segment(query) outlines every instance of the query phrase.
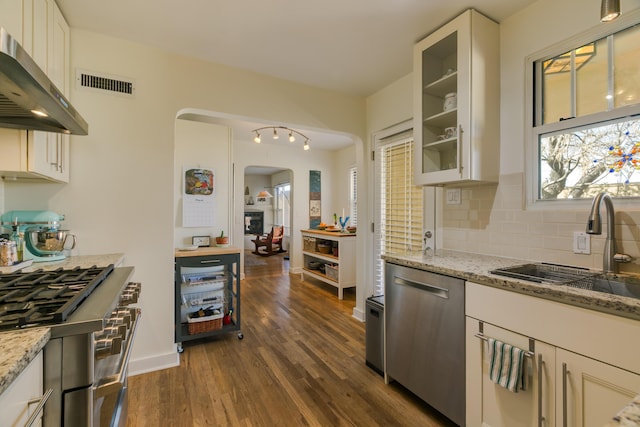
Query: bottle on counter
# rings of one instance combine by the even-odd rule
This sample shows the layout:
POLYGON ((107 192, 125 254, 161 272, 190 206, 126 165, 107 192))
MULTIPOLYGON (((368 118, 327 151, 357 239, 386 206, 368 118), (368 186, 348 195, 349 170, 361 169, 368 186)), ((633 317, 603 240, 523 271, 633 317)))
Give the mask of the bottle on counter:
POLYGON ((12 234, 10 238, 11 241, 15 242, 16 250, 16 263, 23 262, 24 246, 24 241, 23 234, 19 232, 18 227, 14 225, 12 234))

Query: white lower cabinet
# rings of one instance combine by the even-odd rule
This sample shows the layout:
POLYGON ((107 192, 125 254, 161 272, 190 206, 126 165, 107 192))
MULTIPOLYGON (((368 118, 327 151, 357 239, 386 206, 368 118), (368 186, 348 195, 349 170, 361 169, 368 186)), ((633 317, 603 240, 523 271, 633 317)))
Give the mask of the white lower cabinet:
POLYGON ((466 286, 466 372, 467 383, 466 408, 467 426, 478 427, 578 427, 602 427, 640 392, 640 359, 634 357, 640 350, 636 337, 640 335, 640 322, 468 282, 466 286), (525 389, 514 394, 489 380, 489 363, 486 342, 477 336, 494 338, 532 352, 526 359, 525 389))
MULTIPOLYGON (((546 420, 553 419, 554 394, 549 392, 549 386, 554 383, 553 374, 554 348, 544 343, 535 342, 535 354, 543 357, 545 364, 540 372, 543 376, 541 390, 538 378, 538 365, 536 359, 529 357, 525 358, 527 372, 524 390, 514 393, 492 382, 489 377, 489 362, 486 342, 474 336, 478 331, 478 320, 467 317, 466 333, 467 337, 467 426, 501 427, 538 426, 538 417, 543 416, 546 420), (543 413, 539 415, 537 410, 539 399, 542 400, 543 413)), ((485 336, 495 338, 524 349, 529 349, 529 341, 528 337, 483 322, 485 336)), ((542 424, 548 426, 553 424, 542 424)))
POLYGON ((621 409, 640 393, 640 375, 626 371, 602 362, 573 353, 559 348, 556 352, 555 374, 556 382, 556 426, 569 426, 602 427, 621 409))
MULTIPOLYGON (((29 364, 23 371, 0 396, 0 412, 3 426, 24 426, 29 418, 38 406, 39 401, 43 398, 43 357, 41 351, 29 364)), ((36 421, 32 426, 41 426, 41 412, 36 421)))

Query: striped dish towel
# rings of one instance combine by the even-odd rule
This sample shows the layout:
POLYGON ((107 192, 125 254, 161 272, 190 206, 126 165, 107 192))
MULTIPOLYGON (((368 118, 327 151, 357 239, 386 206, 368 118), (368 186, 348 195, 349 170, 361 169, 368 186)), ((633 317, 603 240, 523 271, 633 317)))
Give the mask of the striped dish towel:
POLYGON ((507 389, 512 392, 517 392, 520 390, 525 390, 525 364, 524 360, 525 350, 513 346, 492 338, 488 338, 488 346, 490 367, 489 368, 489 378, 495 383, 507 389))

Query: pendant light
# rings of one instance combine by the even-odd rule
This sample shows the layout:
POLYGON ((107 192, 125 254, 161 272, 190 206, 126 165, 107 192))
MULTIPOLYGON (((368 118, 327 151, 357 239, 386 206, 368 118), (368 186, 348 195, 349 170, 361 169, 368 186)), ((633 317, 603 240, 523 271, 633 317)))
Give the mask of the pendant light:
POLYGON ((621 14, 620 9, 620 0, 602 0, 601 7, 601 22, 610 22, 617 18, 621 14))
POLYGON ((273 133, 273 139, 275 140, 279 139, 278 130, 282 130, 288 132, 288 138, 289 142, 294 143, 296 140, 295 133, 305 139, 304 140, 303 150, 310 150, 310 140, 307 136, 300 132, 294 129, 289 128, 284 126, 267 126, 252 130, 255 135, 253 139, 255 143, 261 143, 261 135, 259 131, 272 129, 273 133))

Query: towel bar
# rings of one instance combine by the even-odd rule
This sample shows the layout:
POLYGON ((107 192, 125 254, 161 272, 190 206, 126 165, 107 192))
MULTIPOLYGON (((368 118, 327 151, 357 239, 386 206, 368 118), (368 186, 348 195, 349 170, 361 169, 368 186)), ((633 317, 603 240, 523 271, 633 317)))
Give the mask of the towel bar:
MULTIPOLYGON (((485 335, 481 333, 478 333, 474 336, 484 341, 488 341, 488 339, 485 335)), ((534 358, 535 354, 534 352, 530 351, 525 351, 524 354, 525 357, 530 358, 534 358)))

